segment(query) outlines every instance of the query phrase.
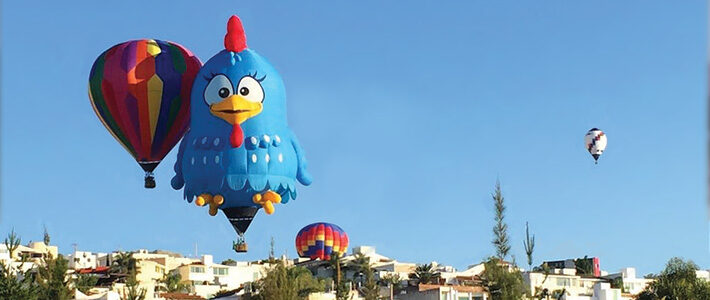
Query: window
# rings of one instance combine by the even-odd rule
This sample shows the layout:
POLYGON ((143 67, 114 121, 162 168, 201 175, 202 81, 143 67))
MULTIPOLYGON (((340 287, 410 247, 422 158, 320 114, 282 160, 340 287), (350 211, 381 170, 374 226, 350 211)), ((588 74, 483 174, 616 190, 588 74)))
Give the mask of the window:
POLYGON ((557 286, 570 286, 570 279, 568 278, 557 278, 556 281, 557 286))
POLYGON ((222 276, 227 275, 228 275, 228 269, 226 268, 214 268, 213 271, 214 275, 222 276))
POLYGON ((458 300, 468 300, 471 299, 467 296, 460 296, 459 295, 458 300))
POLYGON ((193 273, 204 273, 204 267, 200 266, 191 266, 190 268, 190 272, 193 273))

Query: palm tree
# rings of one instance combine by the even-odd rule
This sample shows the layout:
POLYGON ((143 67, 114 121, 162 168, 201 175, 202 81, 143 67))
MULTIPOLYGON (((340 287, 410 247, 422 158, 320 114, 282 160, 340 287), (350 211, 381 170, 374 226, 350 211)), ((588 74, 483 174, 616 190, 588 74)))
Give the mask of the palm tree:
POLYGON ((340 256, 336 254, 330 257, 330 264, 335 270, 333 279, 335 284, 336 298, 338 300, 349 299, 350 290, 342 279, 341 272, 342 262, 340 256))
POLYGON ((165 274, 161 280, 159 280, 160 286, 158 286, 158 289, 169 293, 181 293, 189 291, 189 285, 180 281, 182 281, 181 275, 176 272, 170 272, 165 274))
POLYGON ((440 278, 440 273, 435 271, 432 264, 425 264, 417 266, 414 272, 409 275, 410 279, 414 279, 418 281, 419 284, 427 284, 434 283, 434 284, 438 283, 438 279, 440 278))
POLYGON ((126 275, 134 272, 136 267, 136 259, 134 258, 132 253, 124 252, 119 252, 113 260, 110 267, 110 272, 116 274, 121 274, 126 275))

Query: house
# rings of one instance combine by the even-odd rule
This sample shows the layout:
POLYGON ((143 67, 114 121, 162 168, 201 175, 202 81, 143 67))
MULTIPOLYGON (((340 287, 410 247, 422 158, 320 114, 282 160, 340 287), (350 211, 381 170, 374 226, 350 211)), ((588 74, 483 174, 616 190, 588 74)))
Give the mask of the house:
POLYGON ((620 278, 622 283, 623 288, 622 291, 632 295, 636 295, 642 292, 646 287, 649 284, 653 281, 652 279, 640 278, 636 278, 636 272, 635 268, 629 267, 620 270, 620 272, 607 275, 603 277, 613 280, 620 278))
POLYGON ((417 287, 411 287, 404 291, 405 293, 397 295, 395 299, 402 300, 486 300, 490 298, 484 288, 479 286, 463 286, 419 284, 417 287))

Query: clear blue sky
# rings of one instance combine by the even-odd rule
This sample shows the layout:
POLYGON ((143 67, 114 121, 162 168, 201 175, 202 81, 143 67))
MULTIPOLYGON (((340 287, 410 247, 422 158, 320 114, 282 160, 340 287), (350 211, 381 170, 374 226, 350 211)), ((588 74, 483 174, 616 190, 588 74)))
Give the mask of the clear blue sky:
POLYGON ((525 265, 522 243, 526 220, 536 236, 535 262, 588 255, 601 257, 602 268, 611 271, 635 265, 641 273, 658 272, 671 256, 682 256, 710 269, 706 196, 706 1, 559 1, 448 1, 410 1, 405 5, 379 1, 292 1, 285 5, 251 1, 124 1, 110 4, 99 1, 5 1, 2 10, 2 197, 0 231, 3 235, 13 227, 25 240, 40 240, 44 224, 62 253, 69 253, 74 242, 85 251, 164 249, 192 254, 196 242, 200 253, 242 260, 266 257, 271 235, 275 238, 277 254, 295 256, 294 237, 300 227, 316 221, 336 222, 349 233, 352 245, 376 245, 378 252, 404 261, 427 262, 434 260, 462 268, 494 253, 492 246, 493 205, 490 195, 497 177, 502 181, 513 254, 525 265), (223 216, 209 217, 206 210, 187 203, 169 185, 177 150, 170 153, 157 170, 158 189, 145 191, 141 169, 100 124, 87 98, 87 78, 93 61, 105 48, 136 37, 178 41, 205 61, 222 48, 227 18, 238 13, 245 25, 249 46, 269 59, 284 76, 289 100, 289 122, 305 148, 314 182, 310 187, 300 187, 298 200, 279 206, 272 217, 260 212, 248 233, 250 253, 237 257, 230 248, 235 233, 223 216), (607 131, 610 145, 597 166, 583 147, 583 134, 594 126, 607 131))

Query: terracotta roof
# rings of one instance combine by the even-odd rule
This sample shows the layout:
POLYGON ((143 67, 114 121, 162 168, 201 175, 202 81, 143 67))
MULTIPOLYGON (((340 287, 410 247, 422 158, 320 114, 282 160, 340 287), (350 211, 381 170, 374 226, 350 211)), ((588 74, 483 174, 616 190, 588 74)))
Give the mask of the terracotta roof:
POLYGON ((158 296, 171 300, 175 300, 192 299, 201 299, 203 300, 206 299, 200 296, 181 293, 162 293, 158 296))
POLYGON ((419 284, 419 291, 424 291, 442 288, 443 287, 447 288, 451 288, 457 291, 462 292, 478 292, 482 293, 485 292, 485 288, 478 286, 473 286, 451 285, 443 285, 423 284, 419 284))
POLYGON ((81 274, 100 273, 106 273, 108 272, 110 268, 108 267, 99 267, 95 268, 85 268, 77 270, 78 273, 81 274))

